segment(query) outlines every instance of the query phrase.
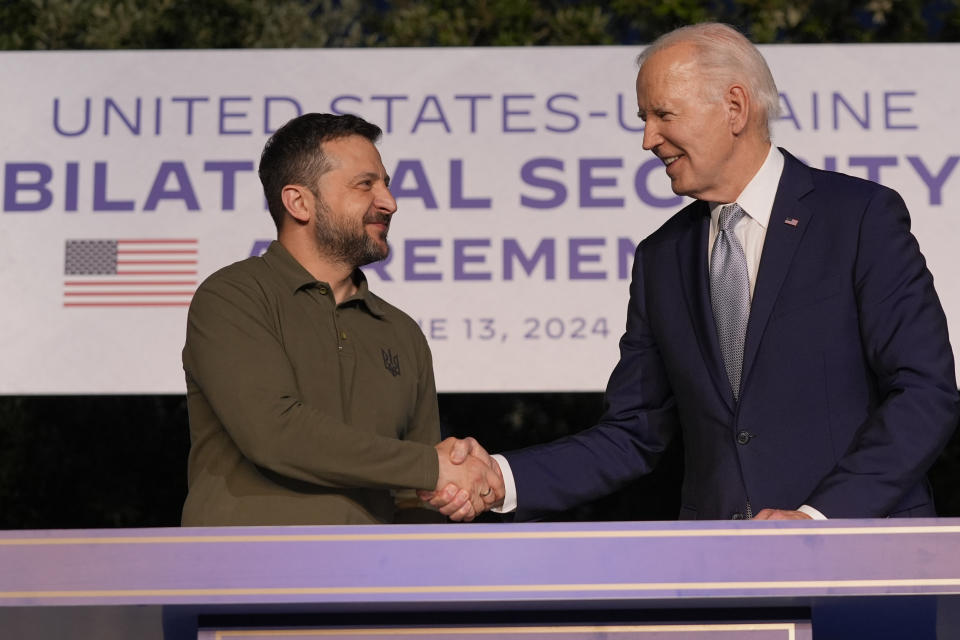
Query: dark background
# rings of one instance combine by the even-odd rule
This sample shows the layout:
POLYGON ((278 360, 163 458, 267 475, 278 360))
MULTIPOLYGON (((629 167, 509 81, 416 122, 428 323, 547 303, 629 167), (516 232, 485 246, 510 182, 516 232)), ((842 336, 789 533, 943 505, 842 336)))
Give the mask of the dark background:
MULTIPOLYGON (((709 19, 734 24, 757 43, 952 42, 960 41, 960 0, 670 0, 233 0, 0 0, 0 50, 243 48, 268 47, 489 46, 642 44, 677 26, 709 19)), ((176 526, 186 491, 186 460, 189 443, 185 400, 182 396, 0 397, 0 529, 176 526)), ((554 393, 550 394, 440 394, 440 406, 445 435, 473 435, 492 451, 507 450, 553 439, 591 425, 603 410, 601 393, 554 393)), ((673 519, 678 511, 682 456, 677 442, 665 455, 657 471, 608 497, 555 517, 568 520, 673 519)), ((956 434, 933 468, 931 477, 941 516, 960 516, 960 438, 956 434)))
MULTIPOLYGON (((181 396, 129 396, 65 397, 0 397, 0 529, 79 528, 178 526, 186 487, 186 463, 189 441, 185 399, 181 396)), ((492 451, 501 451, 546 441, 591 425, 603 409, 602 394, 580 393, 547 394, 441 394, 439 399, 445 435, 474 436, 492 451)), ((674 520, 678 511, 682 458, 679 443, 673 443, 655 472, 607 497, 552 518, 558 520, 674 520)), ((940 516, 960 516, 960 437, 956 434, 930 473, 940 516)))

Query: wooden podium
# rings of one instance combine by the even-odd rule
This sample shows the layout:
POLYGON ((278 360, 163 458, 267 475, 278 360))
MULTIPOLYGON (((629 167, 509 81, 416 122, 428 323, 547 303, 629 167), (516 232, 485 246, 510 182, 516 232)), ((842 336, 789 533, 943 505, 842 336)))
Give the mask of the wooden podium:
POLYGON ((74 607, 161 608, 167 639, 307 639, 504 638, 529 640, 747 638, 754 639, 909 638, 960 637, 960 519, 836 520, 821 522, 685 522, 429 525, 342 527, 283 527, 21 531, 0 532, 0 608, 50 608, 51 615, 74 607))

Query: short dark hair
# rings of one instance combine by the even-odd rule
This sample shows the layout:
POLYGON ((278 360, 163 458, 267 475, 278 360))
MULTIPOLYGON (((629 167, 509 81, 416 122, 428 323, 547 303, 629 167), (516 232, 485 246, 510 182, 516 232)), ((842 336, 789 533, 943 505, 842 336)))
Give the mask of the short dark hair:
POLYGON ((281 195, 284 187, 291 184, 304 185, 313 191, 318 178, 331 168, 322 148, 322 143, 332 140, 354 135, 359 135, 375 143, 382 134, 381 128, 357 116, 348 114, 341 115, 314 113, 309 113, 290 120, 276 131, 267 141, 262 152, 258 171, 271 216, 279 230, 285 210, 281 195))

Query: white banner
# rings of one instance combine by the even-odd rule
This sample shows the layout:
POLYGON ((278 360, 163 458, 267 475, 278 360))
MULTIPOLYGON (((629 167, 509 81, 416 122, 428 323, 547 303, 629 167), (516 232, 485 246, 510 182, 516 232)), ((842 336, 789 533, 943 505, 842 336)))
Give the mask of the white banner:
MULTIPOLYGON (((400 208, 391 228, 392 257, 366 269, 373 290, 417 319, 431 342, 440 391, 601 391, 617 358, 617 342, 623 330, 633 247, 683 205, 671 192, 660 162, 641 149, 642 127, 636 116, 634 47, 568 48, 293 50, 0 53, 2 180, 0 198, 0 394, 181 393, 185 389, 180 361, 188 299, 199 282, 218 268, 262 251, 274 233, 255 171, 267 136, 292 116, 310 111, 356 113, 385 128, 381 152, 400 208)), ((956 127, 960 88, 944 80, 960 62, 960 45, 781 46, 763 47, 782 94, 783 117, 774 128, 775 142, 810 163, 894 186, 904 196, 948 316, 955 345, 960 343, 960 287, 953 277, 960 245, 960 130, 956 127)))

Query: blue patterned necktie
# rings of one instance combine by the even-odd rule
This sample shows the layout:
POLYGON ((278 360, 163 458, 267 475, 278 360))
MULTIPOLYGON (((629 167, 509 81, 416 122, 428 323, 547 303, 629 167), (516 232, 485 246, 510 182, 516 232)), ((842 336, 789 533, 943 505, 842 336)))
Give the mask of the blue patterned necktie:
POLYGON ((733 230, 745 212, 737 203, 721 208, 717 233, 710 261, 710 282, 711 298, 721 352, 734 398, 739 401, 745 336, 750 307, 749 279, 744 251, 733 230))

